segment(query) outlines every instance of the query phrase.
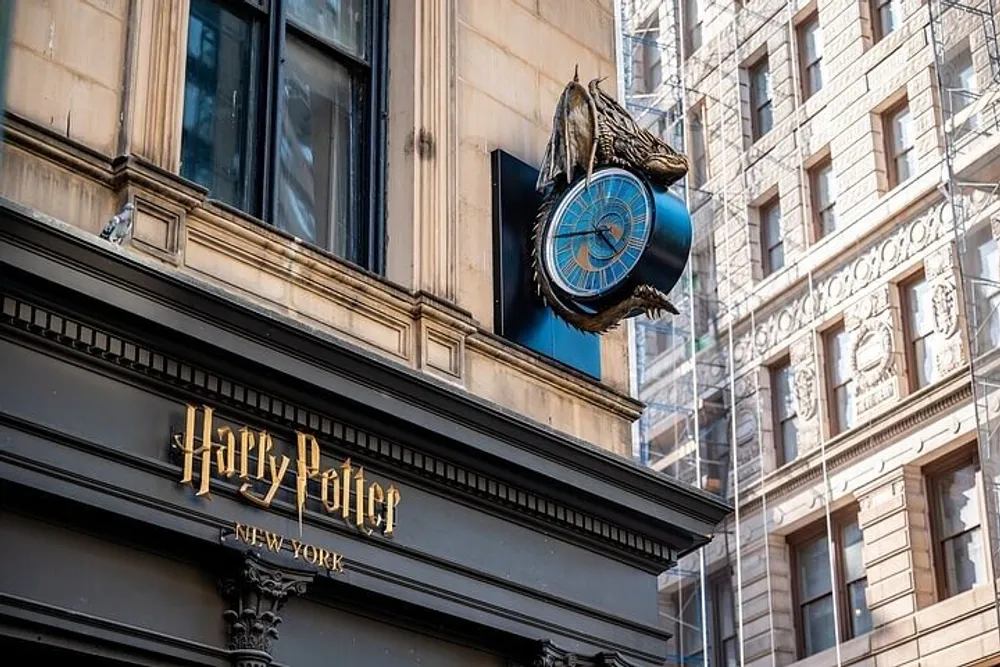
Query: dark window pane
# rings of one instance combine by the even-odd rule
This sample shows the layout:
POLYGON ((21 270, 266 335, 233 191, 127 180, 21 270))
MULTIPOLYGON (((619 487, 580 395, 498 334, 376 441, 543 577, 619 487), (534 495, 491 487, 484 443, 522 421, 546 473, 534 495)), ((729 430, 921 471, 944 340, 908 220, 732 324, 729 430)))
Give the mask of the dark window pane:
POLYGON ((980 521, 976 480, 976 467, 970 464, 942 476, 939 481, 940 499, 938 505, 941 537, 950 537, 979 526, 980 521))
POLYGON ((729 637, 733 635, 735 625, 733 616, 734 610, 734 603, 731 583, 728 579, 720 581, 718 589, 718 602, 719 608, 716 612, 720 620, 720 632, 723 637, 729 637))
POLYGON ((758 136, 761 136, 767 133, 771 130, 773 125, 772 108, 770 102, 759 108, 757 117, 758 131, 758 136))
POLYGON ((854 386, 853 382, 849 382, 834 389, 836 405, 836 425, 840 431, 847 430, 854 427, 856 419, 855 408, 854 386))
POLYGON ((907 287, 908 335, 911 339, 912 352, 910 361, 913 365, 918 388, 925 386, 937 380, 935 364, 935 352, 938 336, 934 331, 933 308, 930 284, 924 279, 907 287))
POLYGON ((986 582, 986 577, 980 528, 976 529, 944 541, 942 547, 944 556, 947 593, 953 595, 969 590, 975 586, 986 582))
POLYGON ((284 109, 279 148, 278 200, 276 226, 306 241, 328 248, 338 255, 346 257, 350 243, 349 235, 350 203, 352 86, 348 72, 341 66, 325 58, 288 34, 286 71, 282 96, 284 109))
POLYGON ((898 28, 900 21, 900 4, 899 0, 891 0, 889 1, 880 3, 879 10, 879 26, 881 30, 880 37, 884 37, 898 28))
POLYGON ((834 646, 836 642, 834 610, 832 595, 829 595, 803 606, 803 633, 805 653, 808 656, 834 646))
POLYGON ((253 165, 248 147, 253 145, 254 90, 251 83, 258 77, 254 56, 252 24, 209 0, 192 0, 189 23, 181 154, 181 175, 208 188, 210 197, 250 212, 254 197, 251 189, 253 165))
POLYGON ((947 97, 944 106, 945 113, 956 113, 970 104, 975 100, 977 90, 976 77, 970 50, 966 48, 949 60, 942 72, 945 83, 945 90, 947 97))
POLYGON ((984 238, 977 246, 973 255, 975 264, 972 268, 970 277, 976 286, 976 295, 977 325, 979 332, 976 352, 980 355, 1000 345, 1000 253, 997 241, 991 236, 991 231, 988 227, 983 230, 984 238))
POLYGON ((681 616, 682 625, 681 636, 684 654, 689 655, 702 650, 703 640, 701 628, 701 617, 700 586, 694 585, 688 594, 683 597, 681 616))
POLYGON ((738 663, 738 656, 737 652, 736 639, 732 638, 723 642, 723 667, 737 667, 738 663))
POLYGON ((797 425, 793 418, 792 419, 782 422, 781 427, 782 449, 783 463, 787 463, 797 458, 797 425))
POLYGON ((865 574, 865 570, 862 551, 863 547, 862 532, 857 521, 857 519, 841 527, 841 544, 843 552, 844 573, 847 583, 863 578, 865 574))
POLYGON ((778 412, 779 418, 784 419, 794 415, 793 388, 793 374, 790 366, 786 365, 779 368, 775 373, 775 379, 776 405, 778 412))
POLYGON ((871 631, 872 627, 871 615, 867 606, 866 595, 867 579, 861 579, 848 585, 848 603, 849 607, 851 628, 853 637, 857 637, 871 631))
POLYGON ((802 601, 808 601, 818 596, 831 593, 832 587, 829 558, 828 541, 825 535, 799 548, 797 561, 799 585, 799 596, 802 601))
POLYGON ((367 45, 366 41, 369 3, 365 0, 285 0, 289 18, 302 28, 360 58, 365 58, 367 54, 367 45))
POLYGON ((770 273, 776 272, 784 267, 784 260, 783 243, 779 243, 768 251, 768 268, 770 273))

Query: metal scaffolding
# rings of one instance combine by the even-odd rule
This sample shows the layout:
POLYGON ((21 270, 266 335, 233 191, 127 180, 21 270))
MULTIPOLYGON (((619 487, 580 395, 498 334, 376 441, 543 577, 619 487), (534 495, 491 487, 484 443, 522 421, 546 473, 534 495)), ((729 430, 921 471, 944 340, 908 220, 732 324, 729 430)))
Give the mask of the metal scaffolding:
MULTIPOLYGON (((699 4, 722 27, 708 63, 700 51, 689 56, 685 50, 693 39, 685 12, 698 5, 684 0, 619 0, 624 102, 639 122, 691 155, 692 122, 701 122, 707 140, 721 155, 722 171, 693 184, 694 173, 674 188, 687 204, 696 229, 690 263, 671 295, 681 314, 657 320, 637 319, 634 328, 636 382, 646 407, 638 425, 638 456, 643 465, 731 500, 737 509, 709 546, 688 557, 663 578, 676 603, 661 612, 677 646, 667 665, 728 664, 746 665, 742 639, 747 623, 764 622, 759 610, 744 608, 744 590, 757 583, 765 586, 772 666, 787 662, 776 650, 771 577, 745 582, 742 561, 748 548, 757 549, 771 573, 770 517, 764 472, 775 455, 764 448, 772 406, 770 379, 756 367, 736 364, 735 323, 749 321, 750 341, 758 337, 758 312, 768 305, 753 290, 750 264, 730 248, 731 241, 757 224, 751 218, 739 68, 734 64, 745 27, 782 34, 791 43, 799 5, 789 2, 773 15, 763 16, 743 4, 711 0, 699 4), (708 595, 716 573, 710 565, 721 561, 733 584, 730 609, 713 609, 708 595), (686 87, 691 66, 709 72, 698 90, 686 87), (715 114, 695 118, 697 100, 711 100, 715 114), (741 499, 748 494, 755 499, 752 511, 745 511, 741 499), (734 626, 729 640, 721 616, 734 626), (722 636, 710 640, 710 627, 722 636), (755 449, 740 447, 756 439, 755 449), (709 646, 712 640, 732 647, 709 646)), ((997 200, 1000 165, 971 163, 968 148, 975 139, 995 137, 1000 129, 1000 57, 993 0, 964 4, 950 0, 930 0, 928 37, 933 47, 941 130, 941 193, 952 220, 961 273, 983 474, 989 482, 988 517, 993 572, 1000 572, 1000 402, 1000 269, 977 260, 969 237, 982 232, 985 209, 997 200), (984 46, 976 55, 990 76, 978 84, 967 82, 954 69, 954 46, 976 29, 984 46)), ((781 100, 781 91, 772 91, 772 105, 791 104, 792 141, 762 157, 778 178, 795 176, 799 207, 808 208, 805 142, 801 137, 798 49, 791 48, 792 96, 781 100)), ((819 429, 822 488, 814 499, 824 507, 832 579, 835 573, 831 505, 834 496, 827 467, 827 436, 819 429)), ((797 272, 810 298, 819 298, 817 284, 824 276, 810 265, 797 272)), ((820 369, 820 323, 813 320, 807 357, 820 369)), ((807 252, 808 238, 786 238, 786 255, 807 252)), ((847 262, 867 250, 857 235, 843 258, 847 262)), ((839 623, 836 619, 836 662, 841 666, 839 623)), ((837 585, 831 582, 834 613, 838 615, 837 585)))

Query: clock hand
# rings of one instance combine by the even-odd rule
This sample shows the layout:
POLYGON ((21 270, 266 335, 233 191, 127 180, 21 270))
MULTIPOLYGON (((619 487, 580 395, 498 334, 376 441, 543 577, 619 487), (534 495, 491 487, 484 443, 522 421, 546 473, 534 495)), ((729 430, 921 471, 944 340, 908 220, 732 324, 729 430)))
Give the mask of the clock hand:
POLYGON ((564 238, 582 236, 594 234, 599 233, 595 230, 588 230, 586 231, 580 231, 570 232, 559 234, 555 234, 552 238, 564 238))
POLYGON ((604 233, 610 229, 602 226, 601 228, 596 228, 591 230, 583 231, 568 232, 560 234, 555 234, 552 238, 564 238, 581 236, 604 233))
POLYGON ((616 248, 608 239, 606 235, 604 230, 600 230, 598 233, 601 240, 614 252, 616 252, 616 248))

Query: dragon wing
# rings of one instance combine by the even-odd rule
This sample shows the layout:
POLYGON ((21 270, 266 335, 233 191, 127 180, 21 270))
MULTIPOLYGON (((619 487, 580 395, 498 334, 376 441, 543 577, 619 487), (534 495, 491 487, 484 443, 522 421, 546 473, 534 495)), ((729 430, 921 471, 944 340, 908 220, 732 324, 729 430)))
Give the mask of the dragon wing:
POLYGON ((553 121, 553 127, 539 171, 536 190, 540 192, 554 182, 560 175, 564 175, 567 183, 572 181, 575 167, 587 170, 588 180, 592 170, 596 151, 597 111, 593 98, 575 75, 573 80, 565 87, 557 103, 553 121))

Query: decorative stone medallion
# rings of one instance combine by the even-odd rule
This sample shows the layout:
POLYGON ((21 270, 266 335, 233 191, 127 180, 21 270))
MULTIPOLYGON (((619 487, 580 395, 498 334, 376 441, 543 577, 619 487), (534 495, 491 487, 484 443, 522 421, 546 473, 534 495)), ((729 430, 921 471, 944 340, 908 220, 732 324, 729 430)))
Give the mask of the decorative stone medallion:
POLYGON ((810 420, 815 416, 817 407, 817 388, 816 375, 813 369, 804 366, 795 369, 794 380, 798 414, 803 420, 810 420))
POLYGON ((950 337, 957 331, 958 323, 957 290, 953 285, 947 282, 942 282, 934 286, 932 294, 932 305, 933 317, 936 331, 946 337, 950 337))
POLYGON ((868 387, 873 386, 888 378, 891 365, 893 348, 892 331, 889 325, 880 320, 870 319, 862 323, 855 335, 853 348, 850 357, 852 370, 859 382, 859 386, 868 387))

